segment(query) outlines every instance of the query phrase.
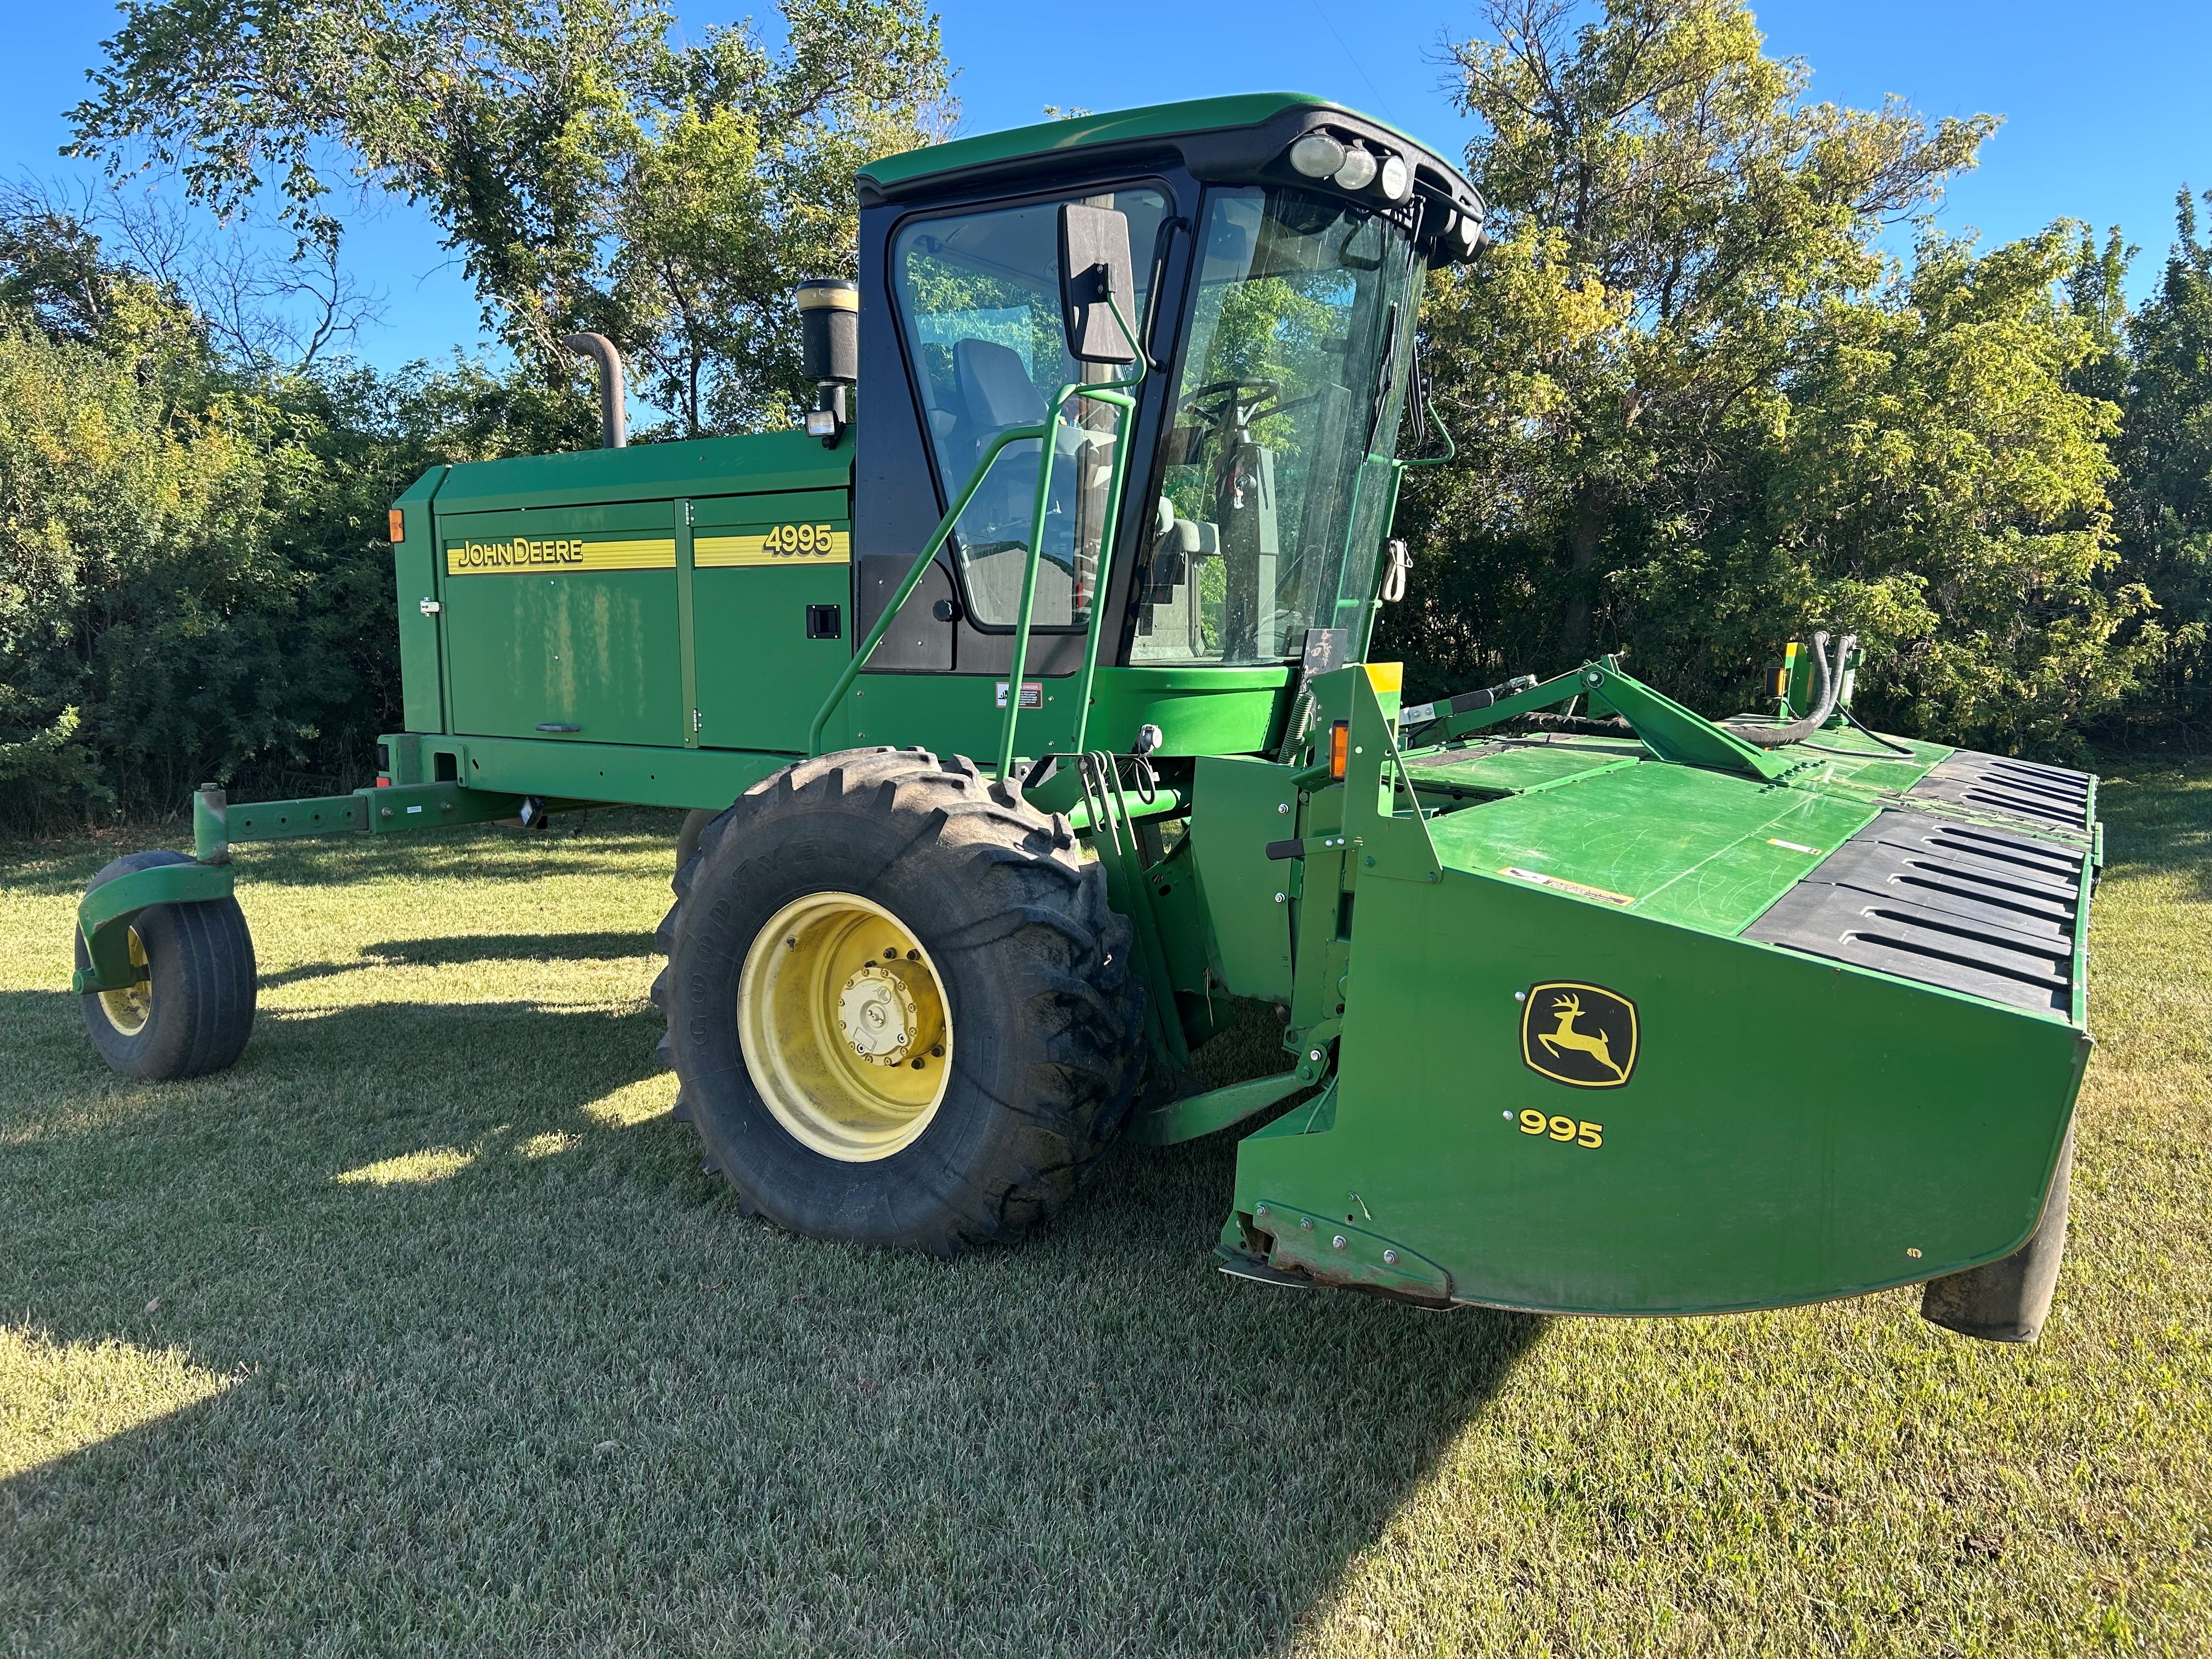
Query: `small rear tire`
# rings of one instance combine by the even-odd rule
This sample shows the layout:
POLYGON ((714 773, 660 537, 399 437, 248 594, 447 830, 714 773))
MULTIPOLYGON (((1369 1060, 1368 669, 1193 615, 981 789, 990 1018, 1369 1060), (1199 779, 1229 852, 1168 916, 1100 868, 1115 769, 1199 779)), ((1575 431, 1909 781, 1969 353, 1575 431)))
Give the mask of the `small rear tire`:
POLYGON ((1125 1121, 1142 1066, 1142 981, 1133 971, 1130 925, 1108 907, 1102 871, 1079 857, 1065 820, 1042 815, 963 759, 886 749, 847 751, 800 763, 762 782, 708 826, 660 933, 672 960, 653 991, 670 1024, 662 1054, 679 1076, 678 1117, 690 1120, 745 1209, 798 1233, 950 1256, 968 1246, 1016 1239, 1069 1199, 1125 1121))
MULTIPOLYGON (((148 1080, 183 1079, 223 1070, 236 1061, 251 1035, 257 1000, 257 969, 250 933, 234 897, 151 907, 139 913, 128 926, 131 956, 141 976, 126 990, 85 994, 81 999, 83 1018, 94 1047, 111 1068, 125 1076, 148 1080)), ((155 866, 193 862, 178 852, 154 851, 128 855, 107 864, 90 882, 88 892, 124 874, 155 866)), ((74 931, 76 964, 81 970, 90 964, 82 931, 74 931)))

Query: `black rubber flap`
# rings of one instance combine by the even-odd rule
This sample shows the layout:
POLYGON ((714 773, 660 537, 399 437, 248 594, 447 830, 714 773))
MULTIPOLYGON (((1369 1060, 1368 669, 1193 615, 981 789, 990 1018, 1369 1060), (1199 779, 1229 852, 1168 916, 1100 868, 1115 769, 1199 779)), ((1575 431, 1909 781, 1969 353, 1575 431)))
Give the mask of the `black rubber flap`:
POLYGON ((2070 1013, 2074 941, 2082 896, 2081 856, 2015 834, 1902 811, 1885 811, 1763 915, 1742 936, 2022 1007, 2070 1013))
POLYGON ((1923 797, 2014 817, 2034 824, 2051 824, 2079 830, 2089 828, 2092 776, 2087 773, 1962 750, 1942 762, 1906 793, 1908 797, 1923 797))

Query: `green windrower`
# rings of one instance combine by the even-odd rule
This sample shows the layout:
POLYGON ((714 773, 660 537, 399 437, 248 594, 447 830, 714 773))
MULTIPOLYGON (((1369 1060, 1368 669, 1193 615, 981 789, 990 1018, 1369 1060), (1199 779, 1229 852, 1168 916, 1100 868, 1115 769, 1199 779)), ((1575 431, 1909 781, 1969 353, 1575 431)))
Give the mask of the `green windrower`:
POLYGON ((94 1044, 119 1073, 155 1080, 218 1071, 246 1049, 255 1006, 252 941, 234 895, 238 850, 272 840, 499 823, 527 835, 559 812, 609 802, 687 808, 655 984, 675 1108, 749 1208, 796 1232, 945 1255, 1024 1235, 1068 1200, 1118 1133, 1152 1146, 1241 1132, 1218 1255, 1225 1272, 1281 1285, 1357 1287, 1418 1304, 1657 1316, 1777 1307, 1924 1281, 1928 1317, 1981 1338, 2033 1340, 2063 1255, 2073 1109, 2086 1054, 2087 902, 2102 856, 2093 777, 1866 732, 1849 714, 1857 641, 1782 638, 1762 713, 1708 720, 1599 656, 1413 705, 1369 645, 1413 565, 1391 526, 1404 470, 1450 460, 1450 434, 1408 398, 1425 272, 1482 253, 1484 203, 1454 166, 1401 133, 1326 100, 1255 94, 1052 123, 879 160, 860 174, 859 278, 808 282, 795 297, 813 404, 791 431, 623 447, 610 342, 574 336, 607 373, 609 447, 432 469, 391 507, 404 728, 378 742, 376 787, 329 799, 234 803, 215 784, 194 796, 192 850, 118 859, 80 905, 75 983, 94 1044), (1192 1050, 1253 1018, 1281 1032, 1274 1073, 1209 1091, 1191 1078, 1192 1050))

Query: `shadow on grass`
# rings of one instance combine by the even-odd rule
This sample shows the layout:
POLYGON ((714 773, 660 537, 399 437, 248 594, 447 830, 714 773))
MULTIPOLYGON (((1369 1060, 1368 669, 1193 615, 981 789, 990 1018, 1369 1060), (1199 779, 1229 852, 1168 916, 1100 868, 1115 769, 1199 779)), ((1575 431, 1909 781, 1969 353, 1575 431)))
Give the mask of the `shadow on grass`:
MULTIPOLYGON (((356 834, 242 846, 234 851, 240 887, 258 881, 324 883, 398 875, 411 880, 447 874, 464 875, 475 881, 541 880, 555 865, 562 875, 635 874, 635 851, 639 836, 665 836, 672 875, 674 842, 684 814, 670 809, 611 808, 554 817, 544 831, 528 832, 499 824, 462 825, 374 836, 356 834)), ((100 867, 127 853, 154 848, 191 851, 191 829, 187 823, 141 827, 92 840, 64 842, 0 843, 0 879, 11 892, 30 897, 76 896, 100 867)))
POLYGON ((493 962, 570 963, 639 959, 659 955, 651 933, 603 932, 537 935, 494 934, 395 940, 362 945, 355 961, 309 963, 260 975, 258 981, 263 989, 362 970, 390 967, 442 967, 493 962))
POLYGON ((62 1341, 186 1346, 198 1366, 244 1377, 221 1397, 40 1465, 0 1486, 0 1626, 56 1650, 605 1648, 792 1653, 1243 1654, 1279 1648, 1540 1333, 1540 1321, 1487 1312, 1439 1316, 1338 1293, 1270 1290, 1219 1277, 1210 1254, 1229 1194, 1233 1139, 1159 1152, 1123 1146, 1066 1218, 1027 1244, 944 1264, 793 1238, 744 1218, 665 1108, 651 1018, 502 1005, 387 1006, 265 1019, 238 1071, 185 1085, 126 1087, 98 1069, 66 995, 10 997, 0 1110, 0 1306, 62 1341))

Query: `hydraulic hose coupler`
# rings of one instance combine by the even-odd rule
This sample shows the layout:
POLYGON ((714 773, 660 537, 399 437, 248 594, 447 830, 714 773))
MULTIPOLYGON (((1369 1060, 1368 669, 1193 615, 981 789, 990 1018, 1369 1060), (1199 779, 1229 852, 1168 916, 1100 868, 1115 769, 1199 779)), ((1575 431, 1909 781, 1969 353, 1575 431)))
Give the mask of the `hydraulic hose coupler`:
POLYGON ((817 406, 806 416, 805 429, 830 447, 836 446, 848 421, 846 389, 858 380, 858 283, 847 279, 810 279, 799 284, 796 301, 801 320, 803 373, 817 386, 817 406))

